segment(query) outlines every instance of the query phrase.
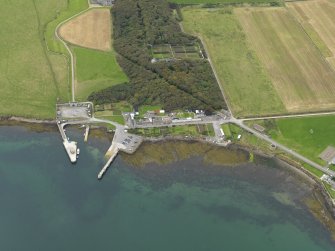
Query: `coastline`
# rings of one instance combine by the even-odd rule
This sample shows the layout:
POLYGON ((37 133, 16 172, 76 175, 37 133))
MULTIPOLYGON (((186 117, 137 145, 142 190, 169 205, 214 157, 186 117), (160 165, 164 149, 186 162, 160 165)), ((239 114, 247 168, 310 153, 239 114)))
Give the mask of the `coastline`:
MULTIPOLYGON (((282 166, 296 173, 306 181, 312 184, 313 188, 312 189, 313 197, 320 202, 320 206, 312 205, 307 205, 311 212, 321 223, 327 227, 335 240, 335 204, 330 195, 320 180, 301 166, 301 164, 292 159, 287 156, 272 154, 256 149, 252 145, 248 146, 236 143, 232 143, 227 146, 224 146, 210 142, 200 138, 180 136, 164 136, 166 137, 152 138, 144 138, 143 143, 153 144, 158 143, 178 142, 206 144, 213 147, 220 149, 240 150, 263 157, 273 159, 282 166)), ((56 121, 52 120, 43 120, 12 116, 0 117, 0 126, 20 126, 28 128, 33 131, 40 132, 57 131, 56 121)), ((93 136, 102 137, 107 131, 107 130, 102 135, 101 130, 103 126, 95 128, 97 132, 93 136)), ((124 153, 124 154, 128 155, 130 154, 124 153)))

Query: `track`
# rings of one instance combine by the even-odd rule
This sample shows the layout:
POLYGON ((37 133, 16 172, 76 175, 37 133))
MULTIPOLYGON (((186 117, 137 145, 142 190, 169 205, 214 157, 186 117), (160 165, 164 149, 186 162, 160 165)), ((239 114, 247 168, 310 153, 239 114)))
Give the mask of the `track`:
POLYGON ((66 41, 59 35, 58 31, 61 26, 72 19, 84 13, 93 8, 95 8, 104 7, 102 6, 91 5, 89 0, 88 1, 88 8, 74 15, 58 24, 55 30, 55 35, 62 43, 68 52, 70 56, 71 72, 71 81, 72 99, 71 97, 72 102, 75 102, 75 87, 76 83, 75 72, 75 66, 74 57, 73 53, 70 48, 66 41))

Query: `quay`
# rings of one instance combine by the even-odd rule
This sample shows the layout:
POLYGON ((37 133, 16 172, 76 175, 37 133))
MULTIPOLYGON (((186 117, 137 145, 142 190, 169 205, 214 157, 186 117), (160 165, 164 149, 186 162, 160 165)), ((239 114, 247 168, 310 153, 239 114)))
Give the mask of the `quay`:
POLYGON ((101 170, 98 175, 98 179, 101 179, 117 155, 119 151, 122 151, 131 154, 135 152, 142 142, 143 138, 139 136, 130 134, 126 132, 126 130, 122 127, 118 127, 115 131, 115 132, 112 143, 105 156, 109 159, 108 160, 101 170))
POLYGON ((71 162, 71 163, 75 163, 77 160, 77 152, 78 150, 77 146, 77 142, 71 141, 69 141, 65 133, 64 128, 65 124, 63 124, 57 123, 57 125, 63 140, 63 144, 66 151, 68 155, 71 162))

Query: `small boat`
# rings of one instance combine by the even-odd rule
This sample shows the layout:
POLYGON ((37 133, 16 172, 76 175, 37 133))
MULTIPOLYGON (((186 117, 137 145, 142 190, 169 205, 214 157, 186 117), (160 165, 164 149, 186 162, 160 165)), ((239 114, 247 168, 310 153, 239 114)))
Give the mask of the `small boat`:
POLYGON ((80 153, 80 149, 78 147, 77 149, 77 155, 81 154, 80 153))

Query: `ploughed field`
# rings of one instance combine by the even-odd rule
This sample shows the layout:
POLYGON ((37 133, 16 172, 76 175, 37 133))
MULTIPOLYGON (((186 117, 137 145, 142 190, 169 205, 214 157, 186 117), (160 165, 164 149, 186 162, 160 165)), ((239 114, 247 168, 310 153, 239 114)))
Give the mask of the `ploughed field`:
POLYGON ((264 67, 270 75, 273 85, 280 97, 289 112, 302 112, 326 110, 335 108, 335 72, 324 59, 320 52, 298 23, 285 8, 242 8, 235 11, 243 27, 251 46, 256 52, 264 67))
POLYGON ((335 6, 334 2, 323 0, 314 0, 312 1, 301 1, 297 2, 287 3, 287 5, 294 15, 306 30, 310 30, 318 36, 320 43, 318 46, 325 56, 330 64, 335 68, 335 6))
POLYGON ((84 47, 101 50, 107 51, 111 49, 111 30, 112 32, 111 23, 110 9, 92 9, 84 13, 79 16, 72 19, 60 27, 59 32, 60 36, 65 40, 72 44, 78 45, 84 47))

